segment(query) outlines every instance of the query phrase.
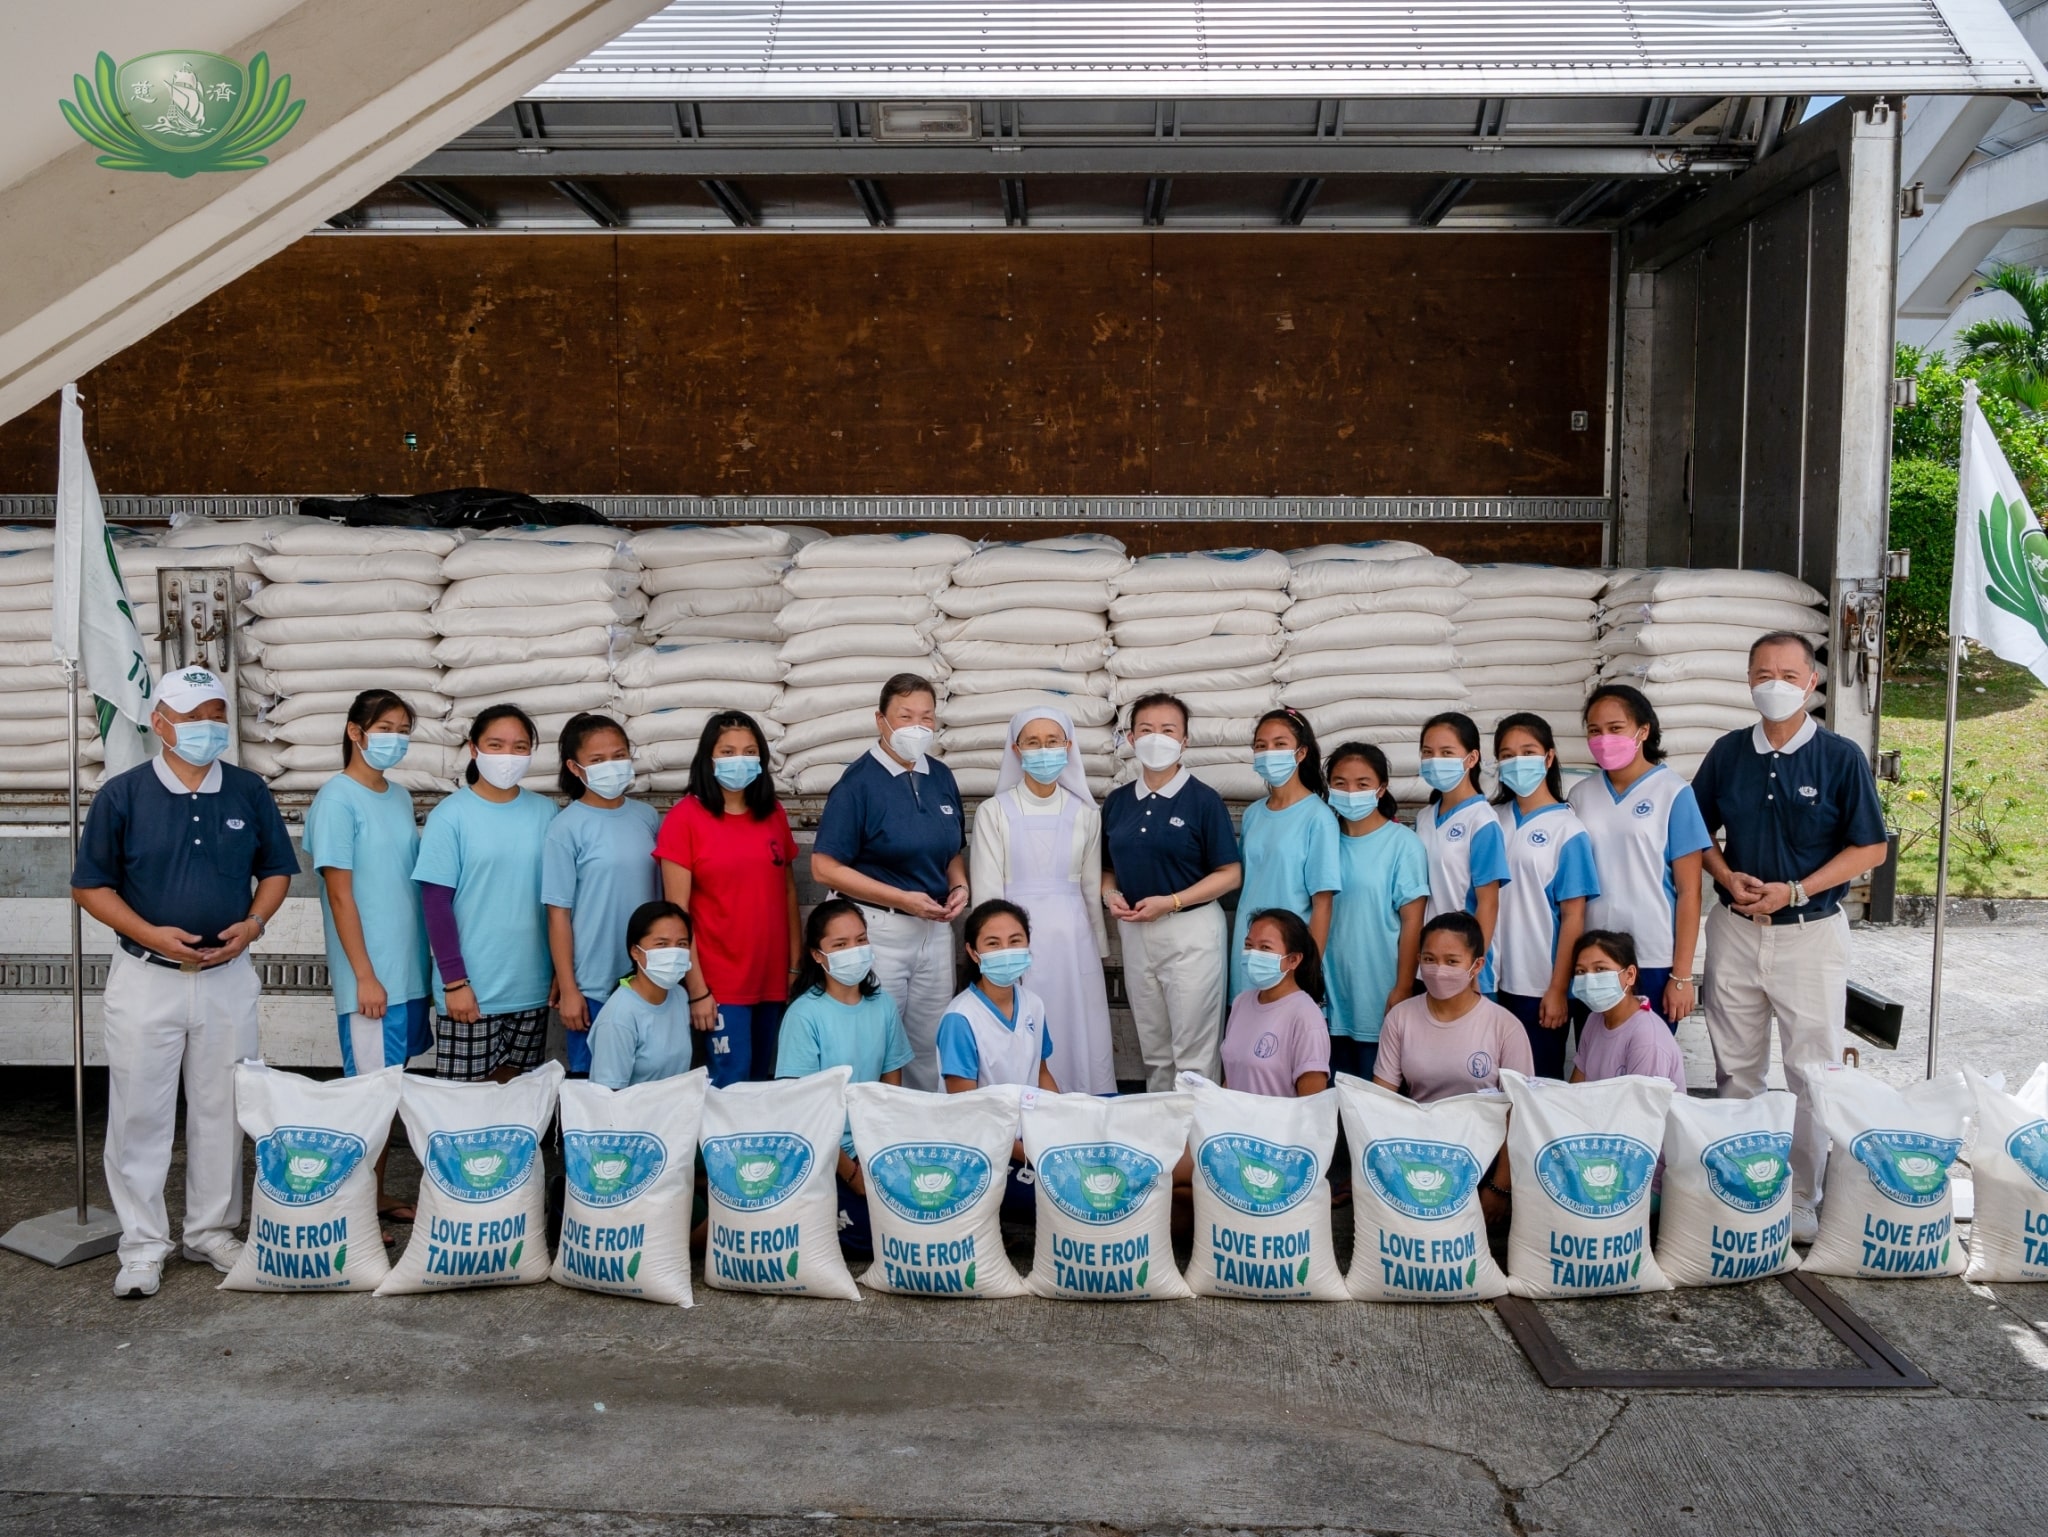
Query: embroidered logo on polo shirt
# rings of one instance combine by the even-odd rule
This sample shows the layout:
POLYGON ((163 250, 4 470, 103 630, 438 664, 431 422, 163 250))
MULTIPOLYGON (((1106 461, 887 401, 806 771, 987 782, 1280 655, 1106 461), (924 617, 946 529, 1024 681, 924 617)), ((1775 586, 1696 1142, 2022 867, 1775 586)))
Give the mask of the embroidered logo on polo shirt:
POLYGON ((1817 797, 1818 792, 1816 787, 1812 786, 1800 786, 1799 793, 1802 797, 1809 798, 1813 798, 1817 797))
POLYGON ((942 803, 940 807, 942 814, 949 816, 955 815, 955 808, 950 804, 942 803))
POLYGON ((1654 810, 1654 804, 1649 798, 1637 802, 1631 809, 1633 814, 1637 817, 1645 817, 1651 815, 1654 810))
POLYGON ((244 829, 246 825, 243 819, 232 818, 225 821, 225 827, 229 830, 239 831, 244 829))
POLYGON ((1549 840, 1547 832, 1539 830, 1531 832, 1528 836, 1528 842, 1533 847, 1541 847, 1546 845, 1549 840))
POLYGON ((1169 825, 1178 828, 1185 827, 1186 824, 1184 820, 1176 816, 1169 818, 1169 825))
POLYGON ((1455 824, 1444 830, 1443 836, 1447 842, 1457 841, 1465 837, 1466 829, 1463 824, 1455 824))

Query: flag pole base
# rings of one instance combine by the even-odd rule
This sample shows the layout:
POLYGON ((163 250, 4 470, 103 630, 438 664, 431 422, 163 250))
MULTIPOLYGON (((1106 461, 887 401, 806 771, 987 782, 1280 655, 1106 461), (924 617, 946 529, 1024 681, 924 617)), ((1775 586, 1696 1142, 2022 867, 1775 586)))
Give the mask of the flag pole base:
POLYGON ((0 1247, 58 1269, 111 1254, 117 1249, 122 1229, 116 1215, 98 1208, 88 1208, 86 1223, 80 1224, 76 1207, 69 1207, 19 1222, 0 1236, 0 1247))

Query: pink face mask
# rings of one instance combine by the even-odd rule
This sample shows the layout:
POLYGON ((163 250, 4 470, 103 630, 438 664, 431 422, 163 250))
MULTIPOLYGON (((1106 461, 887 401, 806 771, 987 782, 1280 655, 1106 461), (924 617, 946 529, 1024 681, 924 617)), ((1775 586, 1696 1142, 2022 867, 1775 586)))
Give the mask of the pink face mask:
POLYGON ((1419 967, 1420 977, 1429 996, 1440 1001, 1449 999, 1465 991, 1472 981, 1472 972, 1466 968, 1424 964, 1419 967))
POLYGON ((1628 765, 1637 755, 1639 744, 1633 735, 1603 734, 1588 737, 1588 745, 1591 756, 1601 769, 1612 772, 1628 765))

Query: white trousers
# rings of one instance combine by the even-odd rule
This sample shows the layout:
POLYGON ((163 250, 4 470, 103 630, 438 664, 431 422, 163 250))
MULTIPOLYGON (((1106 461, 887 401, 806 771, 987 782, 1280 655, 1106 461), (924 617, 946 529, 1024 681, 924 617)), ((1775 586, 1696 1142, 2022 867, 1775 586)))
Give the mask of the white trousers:
POLYGON ((1751 1098, 1764 1093, 1769 1065, 1771 1021, 1776 1017, 1785 1081, 1797 1100, 1791 1165, 1794 1203, 1814 1204, 1827 1158, 1827 1136, 1813 1112, 1812 1091, 1818 1070, 1841 1060, 1849 963, 1848 920, 1843 913, 1804 924, 1758 925, 1716 902, 1707 917, 1702 1007, 1716 1061, 1717 1089, 1720 1097, 1751 1098))
POLYGON ((1170 913, 1150 923, 1119 923, 1126 990, 1151 1093, 1171 1090, 1179 1070, 1192 1070, 1221 1083, 1220 1045, 1225 999, 1227 925, 1221 905, 1213 902, 1189 911, 1170 913))
POLYGON ((952 927, 946 922, 913 918, 903 913, 863 905, 878 984, 894 1001, 915 1056, 902 1075, 905 1086, 935 1093, 943 1089, 937 1046, 940 1021, 957 990, 952 927))
POLYGON ((242 1136, 235 1112, 233 1064, 258 1055, 260 979, 247 955, 211 970, 190 973, 149 964, 115 948, 104 994, 104 1047, 109 1069, 109 1111, 104 1167, 112 1203, 122 1227, 121 1261, 161 1261, 173 1249, 164 1192, 173 1148, 181 1071, 185 1098, 186 1176, 184 1242, 203 1246, 232 1235, 242 1218, 242 1136))

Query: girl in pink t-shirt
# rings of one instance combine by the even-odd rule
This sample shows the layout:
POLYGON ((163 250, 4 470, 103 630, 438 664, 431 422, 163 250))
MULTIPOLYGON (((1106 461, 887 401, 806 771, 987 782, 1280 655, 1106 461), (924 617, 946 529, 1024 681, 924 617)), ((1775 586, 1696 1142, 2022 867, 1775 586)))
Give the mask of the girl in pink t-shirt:
POLYGON ((1307 1097, 1329 1086, 1330 1035, 1318 1002, 1324 989, 1319 951, 1307 923, 1291 909, 1270 908, 1254 913, 1248 926, 1240 965, 1253 984, 1234 999, 1221 1048, 1226 1088, 1273 1097, 1307 1097))

